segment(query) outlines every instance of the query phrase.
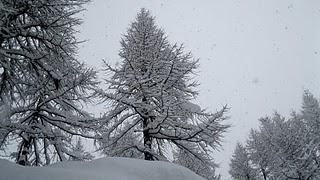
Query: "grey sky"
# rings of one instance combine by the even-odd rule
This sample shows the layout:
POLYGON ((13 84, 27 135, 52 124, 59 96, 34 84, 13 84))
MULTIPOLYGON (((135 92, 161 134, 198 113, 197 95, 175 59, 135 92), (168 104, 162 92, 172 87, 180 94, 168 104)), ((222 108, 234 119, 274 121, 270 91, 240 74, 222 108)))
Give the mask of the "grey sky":
POLYGON ((88 64, 100 68, 101 60, 105 59, 113 64, 119 62, 118 53, 120 46, 119 40, 135 17, 140 8, 145 7, 155 16, 157 24, 163 28, 171 42, 184 43, 187 51, 191 50, 195 58, 200 58, 200 66, 199 73, 196 79, 200 82, 198 102, 209 110, 214 111, 225 104, 230 104, 231 110, 229 114, 232 118, 227 121, 233 125, 226 135, 222 151, 215 153, 216 160, 222 166, 219 170, 225 178, 229 178, 227 171, 230 157, 237 141, 243 142, 247 136, 250 129, 258 126, 258 118, 272 113, 276 110, 285 115, 289 114, 292 109, 298 110, 301 102, 301 97, 304 89, 310 89, 315 95, 320 98, 320 0, 243 0, 220 0, 196 1, 176 0, 172 1, 166 0, 142 0, 138 1, 128 0, 93 0, 82 15, 84 22, 80 29, 79 38, 90 40, 80 45, 79 58, 88 64))

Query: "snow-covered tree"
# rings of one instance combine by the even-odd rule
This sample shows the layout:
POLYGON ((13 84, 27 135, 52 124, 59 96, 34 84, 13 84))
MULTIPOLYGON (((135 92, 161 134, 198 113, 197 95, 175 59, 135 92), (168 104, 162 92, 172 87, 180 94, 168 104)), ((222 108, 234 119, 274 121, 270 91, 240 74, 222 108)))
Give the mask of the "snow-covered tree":
MULTIPOLYGON (((216 174, 215 169, 217 166, 209 155, 203 152, 199 152, 197 153, 197 157, 193 154, 188 151, 184 149, 178 149, 174 154, 174 163, 181 165, 188 168, 197 174, 209 180, 218 180, 222 177, 218 174, 216 174), (205 162, 211 162, 210 166, 205 162), (207 159, 204 161, 202 160, 207 159)), ((189 143, 188 147, 191 149, 192 147, 193 152, 197 152, 197 149, 195 144, 189 143)))
POLYGON ((312 160, 313 167, 313 170, 309 170, 314 173, 313 174, 312 178, 316 179, 320 179, 320 123, 320 111, 319 100, 315 98, 313 94, 312 95, 309 91, 305 91, 303 95, 303 101, 302 105, 301 118, 305 125, 304 128, 306 128, 304 136, 305 148, 304 153, 304 158, 308 159, 310 164, 312 160))
POLYGON ((75 31, 74 27, 80 23, 79 19, 73 16, 81 10, 81 6, 88 0, 36 0, 32 1, 28 0, 2 0, 0 4, 0 70, 1 76, 0 91, 1 99, 6 98, 14 99, 18 96, 24 96, 24 88, 34 81, 39 75, 40 71, 43 71, 47 77, 54 82, 57 89, 59 85, 59 81, 63 78, 61 73, 58 71, 62 64, 68 64, 68 62, 75 52, 77 43, 74 35, 75 31), (29 82, 26 82, 29 78, 29 82))
POLYGON ((99 91, 100 97, 110 105, 111 110, 107 112, 100 122, 103 127, 101 130, 104 139, 101 143, 101 149, 105 148, 109 155, 113 155, 134 154, 140 157, 143 155, 146 160, 168 160, 168 155, 173 154, 167 151, 178 149, 183 150, 207 164, 212 164, 211 160, 205 159, 198 155, 202 153, 208 154, 220 145, 222 134, 229 126, 221 123, 225 118, 226 107, 224 107, 216 113, 208 113, 192 102, 195 98, 197 94, 195 87, 197 87, 197 83, 193 81, 193 75, 198 66, 198 61, 193 58, 190 53, 184 53, 182 46, 174 45, 170 45, 162 29, 158 28, 155 24, 154 19, 147 10, 143 9, 138 13, 136 20, 133 22, 121 41, 121 49, 119 54, 122 61, 120 66, 114 68, 106 63, 106 73, 113 74, 111 78, 106 80, 108 89, 99 91))
POLYGON ((247 144, 250 162, 252 163, 252 167, 258 170, 261 178, 265 179, 281 179, 314 180, 320 178, 319 149, 319 120, 320 110, 318 101, 310 92, 306 91, 303 96, 302 112, 300 113, 293 112, 287 119, 276 113, 270 117, 265 117, 260 119, 260 128, 257 130, 252 130, 247 144))
POLYGON ((293 113, 290 119, 286 119, 278 114, 276 114, 271 118, 265 118, 261 119, 261 128, 260 126, 261 134, 265 139, 264 143, 269 147, 269 153, 274 156, 273 162, 269 166, 273 179, 281 178, 284 179, 313 179, 315 176, 319 168, 314 164, 313 159, 315 152, 313 148, 309 145, 310 141, 310 137, 307 129, 305 125, 300 116, 293 113))
POLYGON ((142 159, 143 157, 143 155, 135 146, 140 143, 140 139, 139 134, 133 132, 133 129, 132 131, 127 133, 120 139, 109 146, 104 146, 103 150, 102 148, 103 153, 107 155, 108 156, 125 157, 142 159))
POLYGON ((257 172, 256 171, 252 166, 251 159, 250 161, 249 155, 246 148, 241 144, 239 143, 237 143, 234 153, 231 160, 229 174, 236 180, 255 180, 257 172))
POLYGON ((81 20, 73 16, 82 10, 82 6, 88 0, 37 0, 33 1, 25 0, 2 0, 0 4, 0 115, 0 149, 5 150, 8 144, 17 145, 17 152, 12 154, 18 163, 22 165, 37 165, 48 164, 54 161, 61 161, 66 160, 68 156, 72 156, 72 137, 76 135, 86 137, 92 137, 86 131, 91 129, 88 123, 90 116, 81 109, 81 102, 88 102, 92 89, 96 84, 95 79, 95 71, 87 68, 75 59, 77 41, 74 35, 75 31, 74 27, 80 24, 81 20))
POLYGON ((249 154, 249 157, 252 162, 252 163, 262 176, 263 180, 267 180, 270 173, 270 168, 272 168, 273 164, 274 158, 277 158, 271 153, 270 152, 270 147, 266 141, 267 141, 263 135, 258 131, 252 129, 248 140, 247 143, 247 150, 249 154))
MULTIPOLYGON (((303 95, 302 112, 301 110, 302 117, 306 124, 308 129, 310 130, 310 136, 312 136, 314 140, 314 143, 318 143, 319 146, 320 144, 320 109, 319 102, 309 91, 305 91, 305 92, 303 95)), ((320 147, 317 148, 320 150, 320 147)))
POLYGON ((83 144, 80 138, 78 138, 77 141, 76 145, 72 148, 72 150, 70 154, 70 160, 76 161, 80 161, 91 160, 94 158, 91 154, 85 151, 83 144))
POLYGON ((288 145, 287 139, 288 127, 284 117, 277 113, 276 113, 271 117, 265 117, 260 119, 260 129, 259 136, 251 137, 252 138, 259 138, 257 139, 251 139, 251 141, 259 141, 261 144, 257 146, 250 146, 252 155, 253 161, 259 168, 263 167, 263 169, 272 172, 268 172, 268 179, 285 178, 282 172, 282 168, 280 167, 283 161, 281 153, 279 150, 288 145), (268 147, 268 153, 272 156, 271 159, 267 155, 263 156, 264 152, 263 151, 264 146, 268 147), (258 156, 260 153, 262 156, 258 156))

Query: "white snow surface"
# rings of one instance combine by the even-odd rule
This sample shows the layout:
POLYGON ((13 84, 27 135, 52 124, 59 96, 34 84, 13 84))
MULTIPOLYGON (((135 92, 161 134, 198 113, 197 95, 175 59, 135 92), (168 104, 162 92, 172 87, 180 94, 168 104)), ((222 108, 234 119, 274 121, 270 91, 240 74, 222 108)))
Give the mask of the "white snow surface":
POLYGON ((203 178, 197 175, 188 169, 168 162, 152 161, 148 161, 126 158, 103 158, 87 162, 75 161, 69 161, 57 163, 46 167, 24 167, 4 159, 0 159, 0 179, 3 180, 204 180, 203 178))

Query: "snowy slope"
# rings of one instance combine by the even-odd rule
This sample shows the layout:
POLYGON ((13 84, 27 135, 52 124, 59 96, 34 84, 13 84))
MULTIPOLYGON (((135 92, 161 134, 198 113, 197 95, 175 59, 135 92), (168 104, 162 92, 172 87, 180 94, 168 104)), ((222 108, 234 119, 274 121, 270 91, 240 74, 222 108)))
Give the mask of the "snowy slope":
POLYGON ((165 162, 153 162, 141 160, 124 158, 102 158, 88 162, 80 162, 78 161, 58 163, 47 167, 24 167, 8 161, 0 159, 0 179, 3 180, 205 180, 186 168, 165 162))

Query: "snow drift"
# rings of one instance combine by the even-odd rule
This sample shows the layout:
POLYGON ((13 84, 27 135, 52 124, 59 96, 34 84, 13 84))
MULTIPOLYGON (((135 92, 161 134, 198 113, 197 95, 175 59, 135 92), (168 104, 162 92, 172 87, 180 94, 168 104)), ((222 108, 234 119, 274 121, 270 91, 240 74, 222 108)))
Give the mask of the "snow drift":
POLYGON ((148 161, 125 158, 102 158, 88 162, 72 161, 58 163, 44 167, 26 167, 18 165, 7 160, 0 159, 0 179, 3 180, 72 180, 172 180, 205 180, 188 169, 168 162, 148 161))

